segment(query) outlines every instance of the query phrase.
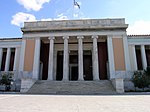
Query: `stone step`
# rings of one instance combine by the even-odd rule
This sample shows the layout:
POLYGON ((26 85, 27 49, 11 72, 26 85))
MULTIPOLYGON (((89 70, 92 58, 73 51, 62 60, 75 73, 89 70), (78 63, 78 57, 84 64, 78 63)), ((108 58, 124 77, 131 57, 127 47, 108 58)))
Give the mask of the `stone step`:
POLYGON ((116 93, 115 90, 112 85, 110 81, 108 80, 92 81, 65 81, 67 82, 63 81, 55 81, 39 80, 41 81, 36 81, 34 85, 31 87, 27 93, 34 94, 112 94, 116 93))

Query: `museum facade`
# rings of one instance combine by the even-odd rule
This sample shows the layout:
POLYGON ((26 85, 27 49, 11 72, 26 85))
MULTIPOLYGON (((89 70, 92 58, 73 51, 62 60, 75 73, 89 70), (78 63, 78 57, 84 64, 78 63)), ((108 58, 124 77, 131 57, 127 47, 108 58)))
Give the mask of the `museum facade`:
POLYGON ((34 81, 39 80, 62 81, 92 81, 105 80, 122 79, 124 88, 130 85, 128 83, 131 78, 134 71, 138 70, 142 70, 150 65, 150 35, 127 35, 126 30, 128 28, 128 24, 125 23, 125 19, 122 18, 118 19, 98 19, 76 20, 47 21, 25 22, 23 27, 21 29, 23 33, 22 38, 6 38, 0 39, 0 70, 6 72, 10 71, 14 72, 15 76, 21 79, 28 78, 34 80, 34 81))

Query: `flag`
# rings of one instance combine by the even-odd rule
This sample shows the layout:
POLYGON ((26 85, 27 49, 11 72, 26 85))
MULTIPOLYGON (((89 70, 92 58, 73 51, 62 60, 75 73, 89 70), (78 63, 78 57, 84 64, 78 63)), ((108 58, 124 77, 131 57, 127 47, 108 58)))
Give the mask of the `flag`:
POLYGON ((78 4, 79 3, 74 0, 74 6, 77 6, 80 10, 80 5, 78 4))

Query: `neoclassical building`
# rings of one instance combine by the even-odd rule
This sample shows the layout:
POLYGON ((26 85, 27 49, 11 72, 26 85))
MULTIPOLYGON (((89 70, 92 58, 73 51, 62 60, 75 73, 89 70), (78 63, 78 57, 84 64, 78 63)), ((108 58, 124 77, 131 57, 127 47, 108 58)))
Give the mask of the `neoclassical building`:
POLYGON ((121 18, 119 19, 98 19, 76 20, 47 21, 25 22, 23 27, 21 29, 23 33, 22 38, 6 38, 0 39, 0 70, 5 72, 10 71, 14 72, 15 77, 22 80, 21 85, 21 89, 28 89, 38 80, 61 81, 93 81, 110 80, 113 84, 116 89, 123 91, 130 88, 131 84, 132 85, 130 80, 134 71, 137 70, 142 70, 149 66, 150 66, 150 35, 127 35, 126 30, 128 28, 128 24, 125 23, 125 19, 121 18), (22 88, 25 83, 26 87, 22 88))

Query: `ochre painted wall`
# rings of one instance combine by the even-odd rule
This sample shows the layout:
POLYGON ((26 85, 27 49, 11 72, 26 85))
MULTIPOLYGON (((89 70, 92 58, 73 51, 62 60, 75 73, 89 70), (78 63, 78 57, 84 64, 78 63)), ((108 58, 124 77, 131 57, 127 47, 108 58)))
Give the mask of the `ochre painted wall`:
POLYGON ((123 42, 123 38, 114 38, 112 39, 113 43, 114 56, 115 70, 118 71, 124 71, 125 69, 125 62, 124 51, 123 42))
POLYGON ((33 39, 27 39, 26 41, 25 52, 24 65, 24 71, 32 71, 33 69, 34 56, 35 44, 35 40, 33 39))

